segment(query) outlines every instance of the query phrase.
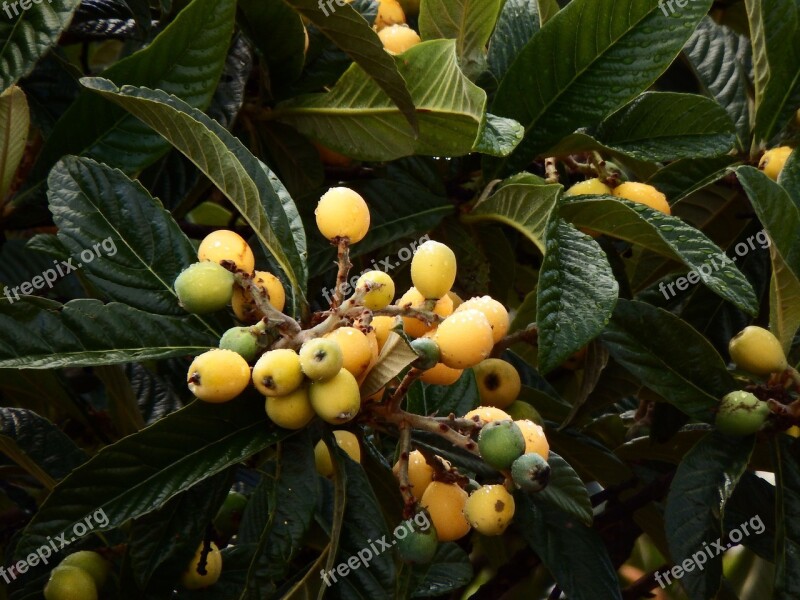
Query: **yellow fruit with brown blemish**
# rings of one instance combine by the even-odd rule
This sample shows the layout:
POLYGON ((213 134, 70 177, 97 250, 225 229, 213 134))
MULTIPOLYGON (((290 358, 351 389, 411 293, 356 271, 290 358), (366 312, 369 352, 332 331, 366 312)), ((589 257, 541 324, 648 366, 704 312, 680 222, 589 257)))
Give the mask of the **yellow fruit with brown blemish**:
POLYGON ((432 524, 436 530, 439 542, 453 541, 461 538, 469 532, 471 527, 463 513, 468 496, 465 490, 453 483, 448 483, 433 481, 427 487, 420 501, 421 505, 428 510, 432 524))
POLYGON ((511 522, 515 512, 515 503, 512 495, 507 491, 503 485, 486 485, 473 492, 465 502, 464 513, 471 526, 481 533, 488 536, 494 536, 502 534, 511 522))
MULTIPOLYGON (((245 323, 254 323, 264 317, 263 313, 259 310, 249 291, 244 289, 237 284, 233 289, 231 304, 234 313, 237 319, 245 323)), ((283 311, 286 299, 285 290, 279 278, 269 272, 261 271, 255 271, 253 281, 267 296, 270 305, 278 311, 283 311)))
POLYGON ((252 273, 255 265, 255 259, 251 248, 241 236, 231 230, 217 230, 206 236, 202 241, 198 249, 198 260, 216 262, 230 261, 235 263, 237 269, 246 273, 252 273))

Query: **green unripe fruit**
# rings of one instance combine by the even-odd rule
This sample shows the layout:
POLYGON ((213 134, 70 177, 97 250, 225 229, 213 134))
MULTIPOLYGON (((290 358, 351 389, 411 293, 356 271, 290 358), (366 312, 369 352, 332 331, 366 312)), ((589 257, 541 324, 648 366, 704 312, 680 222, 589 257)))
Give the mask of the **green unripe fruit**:
POLYGON ((91 575, 82 569, 72 566, 59 566, 52 571, 49 579, 44 589, 44 600, 97 600, 98 596, 97 588, 91 575))
POLYGON ((547 485, 549 481, 551 470, 547 462, 538 453, 528 453, 523 455, 513 462, 511 467, 512 479, 516 487, 528 493, 533 493, 542 491, 547 485))
POLYGON ((103 588, 107 580, 110 569, 110 565, 99 553, 92 551, 80 551, 69 555, 63 559, 59 566, 61 567, 66 566, 80 568, 91 576, 98 590, 103 588))
POLYGON ((223 309, 232 299, 234 279, 233 274, 219 264, 211 262, 199 262, 191 265, 178 275, 174 283, 174 287, 181 306, 188 312, 196 314, 203 314, 217 311, 223 309))
POLYGON ((544 426, 544 420, 535 408, 530 404, 524 401, 516 400, 504 409, 511 417, 514 421, 523 420, 529 420, 540 426, 544 426))
POLYGON ((498 420, 484 426, 479 434, 478 444, 481 455, 486 463, 499 470, 508 469, 516 459, 520 457, 525 451, 525 439, 520 428, 512 420, 498 420))
POLYGON ((436 553, 438 546, 438 539, 436 531, 429 519, 428 520, 429 526, 423 530, 416 527, 416 523, 408 521, 403 522, 395 531, 395 537, 397 541, 397 546, 399 554, 402 560, 409 563, 418 564, 426 564, 432 561, 436 553), (400 529, 404 530, 397 534, 400 529))
POLYGON ((339 343, 332 339, 318 338, 307 341, 303 344, 299 352, 301 368, 304 374, 313 381, 322 381, 332 378, 339 372, 343 365, 343 354, 339 343))
POLYGON ((411 342, 410 346, 419 357, 419 358, 412 363, 414 367, 423 370, 433 369, 439 361, 440 357, 440 351, 438 346, 434 340, 430 338, 417 338, 411 342))
POLYGON ((238 492, 229 492, 229 493, 214 519, 213 524, 217 531, 225 538, 230 538, 238 531, 242 516, 249 498, 238 492))
POLYGON ((729 351, 731 358, 737 366, 745 370, 758 375, 767 375, 771 373, 782 372, 788 367, 787 361, 780 342, 769 330, 756 326, 748 326, 731 339, 729 346, 729 351))
POLYGON ((721 401, 716 417, 715 423, 717 430, 725 434, 735 436, 746 436, 755 433, 761 428, 770 412, 768 405, 751 393, 742 390, 728 393, 721 401))
POLYGON ((255 358, 258 350, 257 337, 251 332, 249 327, 232 327, 223 334, 219 344, 219 348, 233 351, 239 354, 248 362, 252 362, 255 358))

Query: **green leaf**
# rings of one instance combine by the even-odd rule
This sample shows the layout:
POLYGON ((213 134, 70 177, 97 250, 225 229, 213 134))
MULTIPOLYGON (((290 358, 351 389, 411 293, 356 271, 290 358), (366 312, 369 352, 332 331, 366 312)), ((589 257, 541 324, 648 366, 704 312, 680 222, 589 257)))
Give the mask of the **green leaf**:
POLYGON ((545 489, 531 497, 536 504, 546 503, 577 519, 586 526, 591 526, 593 521, 593 508, 585 485, 577 474, 567 462, 559 455, 551 451, 547 460, 551 470, 549 481, 545 489))
POLYGON ((686 8, 665 14, 657 0, 573 0, 542 27, 520 53, 502 80, 491 108, 492 113, 515 119, 525 126, 526 137, 513 154, 503 161, 488 160, 484 163, 489 173, 512 172, 522 169, 535 157, 545 153, 562 138, 578 128, 594 125, 645 90, 662 74, 677 55, 697 24, 710 8, 711 0, 693 0, 686 8), (553 68, 554 57, 569 56, 571 60, 559 62, 557 68, 553 68))
POLYGON ((429 564, 414 565, 410 582, 411 598, 439 597, 467 585, 473 576, 473 570, 467 553, 454 543, 441 543, 438 547, 436 553, 429 564))
POLYGON ((702 19, 684 47, 684 53, 704 92, 710 97, 715 99, 727 112, 734 123, 740 146, 746 145, 750 137, 750 120, 748 91, 749 81, 747 65, 750 58, 750 47, 747 38, 722 25, 717 24, 708 16, 702 19))
POLYGON ((754 438, 731 438, 714 432, 701 439, 682 460, 672 481, 666 503, 665 524, 670 550, 674 564, 679 565, 686 559, 699 562, 699 556, 708 560, 703 569, 686 571, 681 581, 690 598, 714 598, 719 586, 722 573, 722 558, 712 544, 721 538, 721 518, 726 503, 747 466, 754 444, 754 438), (706 550, 706 546, 715 556, 709 559, 706 550))
POLYGON ((707 340, 678 317, 662 309, 641 302, 619 299, 612 320, 601 338, 615 360, 639 378, 644 385, 657 393, 688 415, 708 422, 711 418, 711 411, 724 395, 738 388, 727 370, 724 362, 707 340))
POLYGON ((20 408, 0 407, 0 448, 3 454, 18 464, 51 490, 54 486, 56 481, 63 478, 86 461, 86 455, 75 443, 53 424, 32 411, 20 408))
POLYGON ((241 142, 218 123, 174 96, 170 96, 162 91, 124 86, 121 90, 105 79, 85 77, 82 81, 84 86, 115 102, 152 127, 192 161, 219 189, 232 202, 255 232, 259 240, 272 255, 290 281, 296 297, 300 297, 300 304, 305 305, 305 289, 307 273, 305 267, 305 237, 294 204, 282 184, 241 142), (293 213, 291 220, 286 207, 293 213))
POLYGON ((544 374, 555 368, 571 355, 586 345, 602 331, 611 317, 618 295, 619 288, 605 253, 591 236, 577 231, 573 226, 557 216, 552 218, 547 228, 546 251, 539 278, 537 298, 538 356, 539 371, 544 374))
POLYGON ((281 443, 278 460, 271 462, 249 504, 255 499, 259 504, 253 506, 252 510, 266 513, 265 523, 247 577, 247 592, 241 598, 260 598, 273 595, 279 581, 287 572, 294 556, 300 550, 302 541, 312 522, 319 495, 317 474, 314 464, 313 444, 309 432, 305 431, 281 443))
POLYGON ((24 9, 17 3, 9 3, 3 7, 4 14, 0 15, 0 63, 3 67, 0 71, 0 92, 3 92, 20 79, 30 73, 39 59, 43 57, 51 47, 56 45, 62 32, 68 27, 74 12, 80 3, 79 0, 50 0, 27 5, 28 9, 24 9))
MULTIPOLYGON (((679 218, 663 214, 642 204, 610 196, 578 196, 565 199, 561 207, 561 215, 577 226, 590 228, 641 246, 656 253, 682 263, 692 271, 680 289, 686 289, 691 284, 702 282, 719 296, 746 312, 754 315, 758 309, 758 300, 752 287, 746 278, 717 246, 701 232, 685 223, 679 218)), ((678 292, 665 288, 659 290, 668 298, 670 290, 673 296, 678 292)))
POLYGON ((64 305, 31 297, 23 297, 14 303, 0 298, 0 367, 47 369, 69 366, 83 366, 115 364, 152 359, 159 359, 196 354, 217 346, 220 333, 198 328, 194 319, 154 315, 117 303, 104 304, 94 299, 73 300, 64 305))
POLYGON ((426 40, 442 38, 456 40, 457 54, 462 71, 474 81, 486 68, 486 47, 495 25, 502 4, 500 0, 424 0, 421 4, 419 19, 419 28, 421 37, 426 40))
POLYGON ((800 238, 796 235, 800 227, 800 204, 794 202, 785 188, 772 180, 756 168, 749 166, 740 166, 735 172, 759 219, 768 234, 772 244, 771 251, 781 257, 786 267, 794 274, 795 278, 800 279, 800 238))
POLYGON ((168 573, 181 572, 192 558, 208 529, 208 523, 213 520, 231 485, 230 474, 224 471, 174 496, 162 507, 133 521, 127 548, 134 577, 140 589, 145 590, 153 579, 152 587, 174 585, 174 578, 158 576, 162 570, 168 573))
POLYGON ((91 282, 112 300, 122 302, 141 310, 167 316, 185 316, 186 312, 179 304, 173 285, 175 279, 182 270, 197 260, 195 249, 166 210, 137 182, 133 181, 120 171, 86 158, 66 157, 55 166, 48 179, 50 207, 60 240, 76 260, 81 260, 91 282), (94 259, 86 261, 82 257, 94 254, 94 259))
POLYGON ((467 223, 486 221, 498 222, 514 228, 525 236, 545 254, 545 232, 549 219, 563 188, 559 185, 544 185, 516 182, 512 179, 485 200, 476 205, 472 211, 462 216, 462 220, 467 223))
POLYGON ((501 11, 489 45, 488 56, 488 64, 491 71, 498 79, 502 79, 511 64, 522 49, 540 28, 540 10, 538 0, 506 0, 501 11))
POLYGON ((211 404, 198 401, 144 429, 102 449, 99 453, 64 479, 48 497, 24 531, 16 549, 16 557, 24 557, 46 542, 46 536, 57 536, 73 523, 101 509, 108 518, 108 524, 93 531, 109 530, 118 527, 128 520, 158 509, 180 492, 241 461, 292 434, 268 423, 262 403, 248 395, 223 404, 211 404))
POLYGON ((486 118, 473 151, 493 156, 501 157, 510 154, 522 139, 524 135, 524 128, 517 122, 512 119, 508 119, 487 113, 486 118))
POLYGON ((730 117, 715 101, 695 95, 669 92, 646 92, 604 120, 596 127, 588 131, 590 137, 584 134, 574 134, 559 142, 550 152, 557 156, 595 150, 615 155, 627 156, 641 161, 662 162, 686 158, 696 159, 714 157, 727 153, 733 148, 736 138, 730 117))
POLYGON ((455 383, 447 386, 417 383, 412 387, 407 399, 407 410, 416 414, 446 416, 452 413, 460 417, 479 405, 478 389, 472 369, 466 369, 455 383))
MULTIPOLYGON (((147 47, 116 63, 103 73, 103 77, 118 85, 126 84, 160 89, 166 94, 173 94, 193 107, 205 109, 211 101, 223 70, 234 24, 235 0, 193 0, 147 47)), ((118 168, 130 174, 139 171, 155 161, 167 151, 168 145, 160 136, 134 117, 95 94, 83 90, 79 97, 62 116, 47 141, 31 175, 31 182, 36 185, 26 192, 34 195, 53 165, 66 154, 84 155, 118 168)), ((17 196, 17 202, 22 202, 27 194, 17 196)))
POLYGON ((755 92, 755 120, 754 131, 756 143, 769 141, 794 115, 800 103, 800 38, 797 34, 800 23, 800 7, 795 0, 745 0, 753 49, 753 65, 755 92))
POLYGON ((721 179, 729 172, 728 168, 737 161, 734 157, 726 155, 718 157, 702 159, 688 158, 675 161, 660 169, 647 180, 648 184, 653 186, 666 195, 671 205, 673 205, 702 188, 721 179))
POLYGON ((776 482, 776 527, 774 600, 788 600, 798 597, 800 586, 796 576, 800 562, 800 446, 795 439, 791 439, 786 436, 777 436, 774 448, 774 463, 776 482))
POLYGON ((344 459, 344 466, 346 477, 346 504, 344 510, 344 518, 337 552, 334 564, 347 563, 352 560, 359 561, 357 567, 352 568, 346 577, 339 572, 331 586, 327 590, 326 597, 346 599, 355 597, 390 598, 394 589, 396 575, 393 557, 390 550, 384 551, 381 546, 370 547, 367 540, 383 540, 391 545, 392 540, 381 510, 367 477, 361 465, 349 459, 344 459))
POLYGON ((30 123, 30 115, 25 93, 18 86, 12 86, 0 94, 0 202, 4 199, 14 180, 17 169, 24 155, 30 123))
POLYGON ((595 151, 601 152, 621 161, 644 165, 650 162, 665 162, 684 158, 696 160, 708 157, 716 157, 731 150, 735 141, 733 125, 728 115, 716 102, 696 95, 665 92, 646 92, 593 128, 585 129, 565 137, 549 150, 549 155, 560 156, 595 151))
POLYGON ((370 370, 360 387, 362 397, 368 397, 377 392, 419 357, 403 338, 396 333, 390 332, 389 336, 383 346, 376 363, 370 370))
POLYGON ((285 86, 295 81, 302 71, 305 55, 305 30, 301 17, 286 3, 281 0, 238 0, 237 4, 240 12, 239 23, 257 50, 265 59, 271 87, 285 86), (281 31, 280 35, 275 35, 275 31, 281 31))
POLYGON ((772 246, 771 253, 772 271, 770 281, 769 293, 770 305, 770 330, 780 341, 785 353, 789 352, 795 336, 800 326, 800 282, 787 266, 782 257, 772 246))
POLYGON ((570 600, 595 600, 599 598, 610 600, 622 600, 617 575, 604 545, 598 533, 585 525, 573 516, 545 505, 536 504, 533 498, 519 492, 515 495, 516 503, 515 520, 524 538, 554 578, 559 587, 570 600))
POLYGON ((329 39, 354 60, 360 71, 368 75, 371 87, 379 88, 397 107, 405 122, 397 125, 412 135, 423 129, 420 116, 415 109, 417 105, 413 90, 407 87, 408 82, 417 82, 401 68, 402 63, 395 60, 383 49, 382 43, 375 32, 364 19, 352 6, 337 4, 336 10, 329 14, 322 9, 322 4, 317 0, 284 0, 291 6, 310 21, 329 39))
POLYGON ((487 94, 463 76, 457 65, 455 40, 435 40, 416 45, 402 55, 394 58, 401 75, 407 80, 419 122, 419 135, 415 136, 402 113, 359 65, 352 65, 329 92, 304 96, 283 103, 272 113, 274 117, 291 125, 307 136, 340 153, 359 160, 386 161, 409 155, 460 156, 469 153, 475 145, 483 120, 487 94), (443 85, 431 86, 432 81, 447 82, 443 85))

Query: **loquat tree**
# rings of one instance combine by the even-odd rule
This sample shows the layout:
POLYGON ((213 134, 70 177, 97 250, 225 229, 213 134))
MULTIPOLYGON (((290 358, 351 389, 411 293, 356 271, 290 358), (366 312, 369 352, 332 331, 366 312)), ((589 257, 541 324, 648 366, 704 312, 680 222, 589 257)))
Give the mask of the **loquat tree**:
POLYGON ((0 600, 410 598, 618 600, 622 599, 800 599, 800 336, 800 19, 798 0, 8 0, 0 9, 0 600))

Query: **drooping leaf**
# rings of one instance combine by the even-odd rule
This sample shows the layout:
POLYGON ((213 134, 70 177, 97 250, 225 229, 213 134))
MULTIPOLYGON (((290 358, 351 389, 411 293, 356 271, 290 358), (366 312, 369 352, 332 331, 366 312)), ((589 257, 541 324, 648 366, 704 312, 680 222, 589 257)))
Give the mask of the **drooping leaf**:
POLYGON ((2 407, 0 411, 0 446, 2 453, 28 471, 50 490, 57 482, 83 463, 87 458, 84 452, 76 446, 72 440, 54 425, 32 411, 20 408, 2 407))
POLYGON ((570 600, 595 600, 599 598, 614 600, 622 600, 617 576, 606 549, 598 533, 585 525, 573 516, 546 505, 537 504, 532 498, 522 493, 516 493, 515 498, 515 519, 523 536, 570 600), (591 580, 591 587, 585 584, 591 580))
POLYGON ((559 509, 587 526, 591 526, 593 519, 592 505, 585 485, 577 474, 563 458, 551 450, 547 460, 551 470, 549 480, 546 488, 531 497, 536 504, 548 504, 559 509))
POLYGON ((478 406, 479 402, 478 389, 472 369, 466 369, 456 382, 447 386, 427 384, 417 384, 413 387, 407 398, 407 409, 411 412, 424 415, 436 415, 445 417, 452 413, 459 417, 478 406))
POLYGON ((185 316, 186 312, 179 304, 172 284, 182 270, 197 260, 194 248, 167 211, 137 182, 133 181, 120 171, 86 158, 68 157, 58 163, 49 176, 49 202, 60 240, 77 260, 86 255, 85 250, 97 246, 95 260, 84 261, 83 265, 90 280, 111 299, 151 313, 170 316, 185 316))
MULTIPOLYGON (((235 4, 233 0, 193 0, 147 47, 119 61, 102 73, 103 77, 119 85, 126 84, 156 88, 177 96, 193 107, 204 109, 209 105, 223 69, 234 25, 235 4)), ((152 163, 168 150, 168 144, 145 124, 88 90, 83 90, 77 101, 63 115, 48 139, 31 174, 28 187, 14 199, 17 204, 22 205, 39 197, 44 182, 52 166, 67 153, 88 156, 132 174, 152 163)))
POLYGON ((292 434, 268 423, 261 403, 248 396, 222 404, 213 404, 197 401, 147 428, 104 448, 90 460, 74 471, 55 489, 26 528, 16 548, 15 556, 24 557, 46 542, 46 536, 59 534, 74 522, 102 509, 109 520, 107 525, 94 531, 113 529, 128 520, 158 509, 180 492, 292 434), (182 441, 179 445, 174 443, 176 437, 182 441))
POLYGON ((221 333, 205 328, 192 317, 184 318, 149 314, 119 303, 104 304, 98 300, 88 299, 74 300, 65 304, 26 297, 12 303, 0 298, 0 367, 47 369, 69 366, 82 366, 112 364, 197 354, 217 346, 221 333))
MULTIPOLYGON (((702 282, 718 295, 748 313, 755 314, 758 309, 758 302, 752 286, 726 255, 705 235, 676 217, 665 215, 644 205, 608 196, 577 196, 565 199, 561 207, 562 216, 578 226, 591 228, 616 238, 625 240, 682 263, 691 270, 682 286, 684 290, 691 284, 702 282)), ((671 290, 662 291, 667 298, 671 290)))
POLYGON ((126 86, 121 89, 105 79, 86 78, 81 81, 86 87, 115 102, 152 127, 192 161, 232 202, 255 232, 258 238, 280 266, 292 285, 293 290, 301 305, 305 304, 306 271, 304 258, 305 252, 305 235, 291 199, 280 181, 229 132, 218 123, 174 96, 170 96, 162 91, 126 86), (292 210, 291 220, 284 204, 292 210))
POLYGON ((174 585, 175 582, 158 577, 157 570, 170 565, 172 572, 179 571, 188 563, 207 532, 208 524, 213 520, 231 485, 231 478, 229 472, 223 471, 176 495, 158 510, 145 515, 133 521, 127 548, 134 576, 141 590, 147 589, 152 577, 154 585, 174 585), (194 518, 187 519, 188 514, 194 518))
POLYGON ((543 254, 545 253, 545 232, 551 213, 555 207, 562 189, 561 185, 542 185, 518 182, 512 180, 475 207, 472 211, 462 216, 462 220, 467 223, 474 223, 484 221, 492 221, 507 225, 519 231, 538 247, 543 254))
POLYGON ((601 338, 615 360, 639 378, 643 384, 690 416, 707 421, 711 419, 711 410, 725 394, 737 388, 722 359, 706 339, 679 318, 664 310, 645 303, 620 299, 617 304, 611 322, 601 338))
POLYGON ((785 265, 797 279, 800 279, 800 238, 796 235, 800 227, 800 204, 795 203, 785 188, 772 180, 756 168, 749 166, 740 166, 735 172, 760 221, 769 235, 772 245, 772 251, 780 255, 785 265))
POLYGON ((421 565, 414 565, 409 587, 412 598, 438 597, 458 589, 467 584, 471 580, 473 573, 472 565, 466 552, 454 543, 443 543, 438 546, 436 553, 430 563, 421 565))
POLYGON ((30 122, 30 115, 25 93, 18 86, 11 86, 0 94, 0 201, 4 198, 13 183, 16 172, 25 151, 30 122))
POLYGON ((307 430, 281 443, 279 460, 271 463, 263 477, 260 486, 264 490, 253 493, 259 503, 265 501, 265 505, 253 505, 251 510, 266 513, 266 520, 247 576, 247 593, 242 597, 256 599, 268 596, 276 590, 278 581, 284 576, 298 550, 312 521, 318 498, 318 479, 314 463, 314 454, 311 438, 307 430))
POLYGON ((753 64, 755 95, 755 118, 754 133, 756 142, 766 142, 784 126, 795 113, 800 102, 800 37, 797 33, 800 22, 800 6, 793 0, 745 0, 753 49, 753 64))
POLYGON ((737 482, 744 472, 753 449, 754 438, 730 438, 717 433, 711 433, 699 441, 680 463, 670 487, 665 510, 665 527, 674 564, 679 565, 687 558, 698 562, 700 556, 708 560, 703 570, 687 570, 680 582, 691 598, 715 598, 722 573, 722 558, 713 544, 721 538, 721 516, 737 482), (709 559, 705 551, 708 545, 713 557, 709 559))
POLYGON ((502 79, 516 56, 540 28, 540 9, 538 0, 507 0, 503 5, 493 34, 488 49, 488 64, 491 71, 498 79, 502 79))
POLYGON ((47 2, 29 3, 27 9, 18 3, 8 3, 3 7, 4 13, 0 17, 0 92, 6 91, 9 87, 32 71, 37 61, 53 46, 58 42, 59 37, 69 24, 75 10, 79 4, 79 0, 48 0, 47 2))
POLYGON ((537 301, 538 355, 538 368, 543 373, 549 372, 596 337, 608 323, 617 300, 619 288, 605 253, 591 236, 578 231, 571 225, 559 217, 551 218, 547 228, 545 255, 539 277, 537 301))
POLYGON ((684 9, 670 13, 661 10, 658 0, 632 0, 622 3, 612 0, 573 0, 546 23, 522 50, 503 78, 491 108, 492 113, 518 120, 527 129, 525 138, 511 155, 503 160, 484 160, 490 176, 499 172, 508 173, 520 170, 533 158, 545 153, 563 137, 579 128, 593 125, 649 87, 676 57, 694 28, 710 7, 711 0, 695 0, 684 9), (570 56, 570 60, 553 64, 554 57, 570 56))
POLYGON ((421 5, 419 20, 420 35, 425 40, 444 38, 456 40, 457 53, 462 71, 474 81, 485 69, 487 64, 486 57, 486 46, 493 30, 502 4, 499 0, 425 0, 421 5))
POLYGON ((727 111, 734 123, 741 147, 747 144, 750 136, 750 118, 748 100, 748 65, 750 57, 750 47, 747 39, 724 26, 716 23, 709 17, 704 16, 684 47, 684 53, 706 94, 713 98, 727 111))
POLYGON ((416 45, 402 55, 394 58, 400 73, 407 80, 419 123, 419 135, 415 136, 402 113, 359 65, 352 65, 329 92, 304 96, 282 103, 274 112, 274 117, 289 124, 325 146, 350 157, 361 160, 385 161, 415 154, 438 156, 459 156, 469 153, 475 145, 483 119, 487 94, 463 76, 457 65, 455 40, 435 40, 416 45), (449 82, 446 86, 430 86, 431 81, 449 82))
POLYGON ((317 0, 286 0, 286 2, 315 25, 319 30, 349 56, 369 76, 369 80, 386 95, 397 108, 404 119, 403 129, 415 133, 421 125, 419 117, 415 110, 416 104, 413 93, 408 87, 409 83, 416 80, 407 76, 384 50, 380 39, 361 15, 351 6, 337 4, 336 10, 329 13, 322 8, 322 3, 317 0))
POLYGON ((788 600, 800 594, 800 584, 793 575, 797 571, 800 561, 800 528, 797 523, 800 518, 800 469, 798 468, 800 456, 800 446, 797 441, 786 436, 780 436, 775 440, 774 457, 776 499, 775 580, 775 592, 773 597, 777 600, 788 600))

